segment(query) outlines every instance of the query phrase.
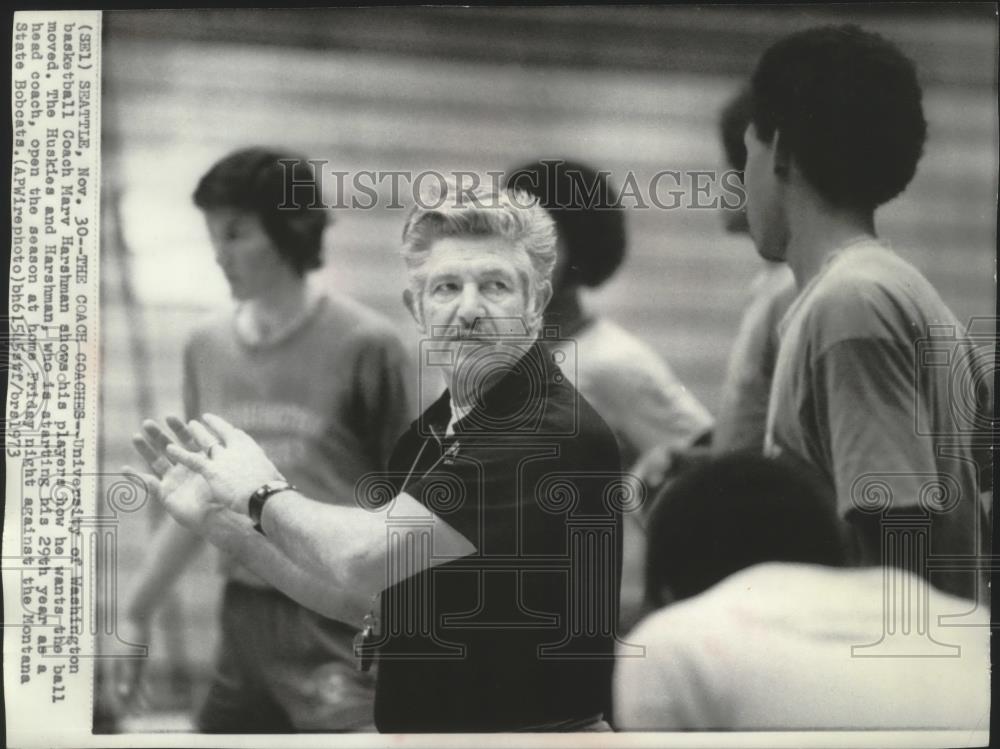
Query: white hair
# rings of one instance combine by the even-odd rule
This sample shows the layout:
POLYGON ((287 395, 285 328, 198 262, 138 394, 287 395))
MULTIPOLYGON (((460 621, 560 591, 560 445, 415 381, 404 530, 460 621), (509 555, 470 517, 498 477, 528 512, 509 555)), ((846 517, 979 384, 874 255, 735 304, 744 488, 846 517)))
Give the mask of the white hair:
POLYGON ((429 255, 433 243, 441 238, 461 236, 500 237, 507 239, 525 252, 530 261, 533 272, 527 288, 532 291, 545 282, 550 282, 556 259, 556 230, 553 220, 536 198, 521 190, 478 188, 459 189, 452 183, 443 183, 431 200, 421 200, 410 213, 403 230, 401 252, 410 274, 411 286, 418 294, 422 289, 423 279, 419 271, 429 255))

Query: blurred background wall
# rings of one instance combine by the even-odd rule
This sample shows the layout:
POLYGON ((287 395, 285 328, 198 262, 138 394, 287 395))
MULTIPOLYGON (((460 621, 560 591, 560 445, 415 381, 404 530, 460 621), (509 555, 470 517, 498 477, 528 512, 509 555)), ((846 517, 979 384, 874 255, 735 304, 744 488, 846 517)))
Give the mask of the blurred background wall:
MULTIPOLYGON (((994 314, 997 180, 997 28, 993 5, 901 6, 530 8, 398 8, 285 11, 110 11, 104 17, 102 322, 103 364, 102 455, 107 471, 132 458, 127 440, 142 416, 180 412, 180 346, 207 310, 229 305, 226 283, 214 263, 204 224, 189 198, 200 175, 233 148, 254 144, 285 145, 340 170, 504 170, 536 157, 572 157, 610 171, 619 187, 630 170, 645 184, 659 170, 712 170, 721 165, 715 120, 722 103, 738 89, 769 42, 788 32, 821 23, 855 21, 896 41, 920 68, 930 129, 924 158, 909 190, 878 213, 879 232, 928 276, 961 319, 994 314)), ((591 305, 648 341, 710 410, 716 407, 727 354, 758 260, 747 238, 727 236, 714 209, 632 210, 628 214, 629 254, 619 275, 588 299, 591 305)), ((399 301, 404 277, 396 252, 405 210, 337 210, 328 241, 323 283, 366 302, 397 322, 400 334, 416 350, 412 323, 399 301)), ((195 698, 211 663, 218 580, 208 553, 182 582, 160 625, 153 670, 175 680, 161 680, 160 704, 185 707, 191 677, 195 698)), ((156 517, 153 510, 122 517, 120 589, 126 589, 156 517)))

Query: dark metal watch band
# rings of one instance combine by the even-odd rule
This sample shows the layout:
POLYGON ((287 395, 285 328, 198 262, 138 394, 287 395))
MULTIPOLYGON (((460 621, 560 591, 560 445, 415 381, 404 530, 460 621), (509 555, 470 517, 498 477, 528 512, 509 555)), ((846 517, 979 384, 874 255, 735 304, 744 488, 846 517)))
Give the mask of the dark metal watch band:
POLYGON ((286 481, 272 481, 266 483, 256 490, 250 497, 248 503, 248 514, 253 524, 254 529, 263 535, 264 533, 261 523, 261 518, 264 505, 269 498, 275 494, 284 491, 297 489, 294 486, 286 481))

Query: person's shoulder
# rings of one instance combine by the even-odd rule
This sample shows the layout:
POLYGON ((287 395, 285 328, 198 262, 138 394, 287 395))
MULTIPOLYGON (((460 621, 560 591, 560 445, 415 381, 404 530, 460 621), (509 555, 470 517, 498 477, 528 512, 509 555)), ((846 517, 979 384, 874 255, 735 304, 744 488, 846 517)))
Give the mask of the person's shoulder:
POLYGON ((812 296, 814 305, 831 307, 850 302, 858 304, 881 304, 891 299, 925 293, 930 290, 927 280, 914 265, 886 246, 872 242, 848 249, 832 259, 828 271, 822 275, 812 296))
POLYGON ((804 318, 818 344, 818 354, 844 340, 883 340, 893 343, 910 335, 909 327, 915 322, 919 323, 929 305, 937 305, 936 294, 916 268, 891 251, 878 245, 865 245, 834 259, 834 265, 821 277, 807 297, 804 318))
POLYGON ((737 591, 752 593, 759 596, 768 596, 772 595, 795 598, 794 593, 801 590, 821 588, 842 577, 843 569, 813 564, 781 561, 769 561, 756 564, 733 573, 709 590, 721 599, 737 591))
POLYGON ((784 562, 765 562, 738 570, 697 595, 673 603, 646 616, 625 640, 653 646, 661 653, 689 651, 696 657, 705 651, 704 643, 721 641, 729 634, 753 627, 763 632, 777 632, 787 625, 787 620, 801 613, 807 618, 813 601, 824 601, 827 591, 839 592, 843 587, 843 570, 816 565, 784 562))
POLYGON ((617 439, 608 424, 565 375, 557 375, 546 387, 536 389, 530 397, 534 402, 538 418, 531 423, 531 431, 541 439, 560 445, 559 454, 567 460, 577 460, 582 463, 592 462, 595 471, 602 467, 620 469, 620 463, 617 439))
POLYGON ((355 299, 344 294, 324 291, 322 295, 320 317, 324 330, 339 341, 348 341, 363 347, 369 346, 398 349, 402 347, 394 324, 382 313, 355 299))
POLYGON ((725 627, 730 614, 726 601, 729 596, 727 591, 721 588, 722 583, 698 595, 674 603, 652 612, 642 619, 626 638, 626 642, 641 644, 659 659, 668 654, 678 655, 681 650, 700 651, 703 638, 709 635, 711 630, 725 627))
POLYGON ((320 295, 322 308, 320 314, 325 320, 345 329, 356 329, 365 333, 374 332, 386 335, 391 335, 394 329, 392 324, 387 317, 380 312, 356 299, 345 294, 328 290, 324 290, 320 295))
POLYGON ((217 350, 221 347, 232 344, 236 336, 233 310, 216 310, 209 313, 194 326, 185 338, 185 349, 192 351, 206 349, 217 350))
POLYGON ((677 378, 663 357, 648 344, 617 323, 604 319, 597 319, 588 330, 577 339, 576 360, 567 362, 567 366, 576 366, 578 372, 574 379, 582 389, 600 399, 612 393, 643 392, 650 388, 668 388, 677 378))
POLYGON ((585 356, 588 368, 611 366, 619 368, 645 368, 660 361, 660 357, 656 353, 653 348, 619 324, 605 318, 597 318, 578 338, 577 343, 585 356))
POLYGON ((590 443, 617 444, 614 433, 600 414, 571 382, 565 380, 549 389, 549 406, 546 410, 547 419, 557 419, 561 421, 572 421, 572 432, 575 439, 585 440, 590 443))

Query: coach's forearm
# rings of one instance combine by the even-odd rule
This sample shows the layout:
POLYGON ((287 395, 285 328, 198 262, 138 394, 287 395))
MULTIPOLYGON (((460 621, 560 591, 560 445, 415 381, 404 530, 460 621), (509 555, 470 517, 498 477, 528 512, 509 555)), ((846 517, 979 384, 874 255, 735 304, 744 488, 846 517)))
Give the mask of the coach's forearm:
POLYGON ((268 539, 299 566, 339 587, 356 591, 370 597, 385 588, 384 576, 386 549, 386 530, 384 513, 369 512, 359 508, 325 504, 308 498, 295 491, 284 491, 270 497, 262 513, 262 526, 268 539))
POLYGON ((300 604, 328 617, 359 626, 364 616, 373 606, 372 595, 336 583, 332 577, 322 576, 297 564, 277 546, 254 529, 249 519, 225 510, 209 518, 203 529, 208 540, 262 578, 300 604))

